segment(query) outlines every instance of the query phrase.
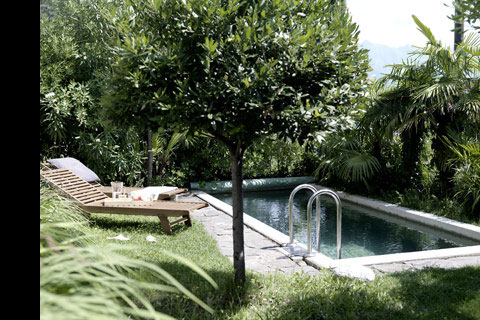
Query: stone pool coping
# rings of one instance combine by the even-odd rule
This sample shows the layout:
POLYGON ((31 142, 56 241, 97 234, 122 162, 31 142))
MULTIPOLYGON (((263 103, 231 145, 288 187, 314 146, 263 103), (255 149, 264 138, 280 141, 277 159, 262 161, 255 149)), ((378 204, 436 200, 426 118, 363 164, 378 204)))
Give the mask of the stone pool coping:
MULTIPOLYGON (((417 260, 434 259, 439 259, 480 255, 480 245, 454 248, 421 251, 415 252, 381 255, 335 260, 312 249, 314 255, 309 257, 302 256, 307 252, 306 245, 295 240, 293 246, 289 246, 289 236, 244 213, 244 224, 282 246, 285 254, 293 259, 303 259, 307 264, 319 268, 327 268, 338 274, 350 276, 366 280, 371 280, 375 277, 373 271, 368 266, 417 260)), ((341 199, 408 219, 420 223, 480 241, 480 227, 475 226, 426 213, 402 207, 384 202, 359 196, 355 196, 344 192, 336 192, 341 199)), ((205 201, 215 208, 232 216, 232 207, 224 202, 202 191, 196 191, 196 196, 205 201)), ((329 189, 319 185, 313 185, 318 189, 322 188, 329 189)))

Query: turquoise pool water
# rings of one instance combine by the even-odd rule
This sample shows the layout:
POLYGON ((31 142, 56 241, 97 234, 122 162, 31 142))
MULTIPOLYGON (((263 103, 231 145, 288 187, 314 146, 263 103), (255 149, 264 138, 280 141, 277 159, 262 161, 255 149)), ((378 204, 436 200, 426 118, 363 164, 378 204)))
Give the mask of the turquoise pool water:
MULTIPOLYGON (((437 249, 459 247, 479 244, 477 242, 405 220, 368 208, 342 201, 342 258, 347 258, 437 249)), ((288 201, 291 190, 282 190, 278 191, 260 191, 244 193, 244 212, 285 234, 289 235, 288 201)), ((334 259, 336 258, 336 210, 333 198, 321 196, 321 253, 334 259)), ((306 190, 301 190, 295 196, 293 214, 295 239, 306 244, 307 234, 306 209, 308 200, 312 193, 306 190)), ((312 209, 312 235, 313 243, 312 248, 316 249, 315 236, 315 209, 312 209)), ((231 194, 214 194, 216 198, 231 205, 231 194)))

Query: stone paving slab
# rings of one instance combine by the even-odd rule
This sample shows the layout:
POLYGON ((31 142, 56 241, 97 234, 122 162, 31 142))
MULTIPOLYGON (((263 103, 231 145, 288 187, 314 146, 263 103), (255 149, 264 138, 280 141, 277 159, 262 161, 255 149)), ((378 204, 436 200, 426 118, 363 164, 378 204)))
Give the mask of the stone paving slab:
MULTIPOLYGON (((306 265, 303 261, 295 262, 276 249, 280 246, 257 232, 246 226, 244 229, 245 253, 245 265, 247 269, 260 273, 270 273, 279 272, 289 274, 302 271, 309 274, 319 274, 318 270, 310 266, 306 265)), ((217 210, 211 207, 207 207, 192 212, 191 216, 204 225, 206 231, 216 239, 220 252, 227 257, 233 262, 233 252, 232 219, 229 215, 223 213, 219 215, 217 210)))
POLYGON ((464 267, 475 266, 480 266, 480 256, 467 256, 463 257, 459 257, 436 259, 429 259, 408 261, 382 264, 378 264, 370 266, 374 270, 381 274, 386 273, 408 271, 423 270, 421 269, 430 268, 455 269, 464 267))
POLYGON ((457 257, 438 259, 429 259, 409 261, 395 263, 374 265, 369 266, 379 273, 388 273, 395 272, 410 271, 421 270, 427 268, 432 268, 453 269, 470 266, 480 266, 480 256, 476 255, 477 256, 471 256, 457 257))

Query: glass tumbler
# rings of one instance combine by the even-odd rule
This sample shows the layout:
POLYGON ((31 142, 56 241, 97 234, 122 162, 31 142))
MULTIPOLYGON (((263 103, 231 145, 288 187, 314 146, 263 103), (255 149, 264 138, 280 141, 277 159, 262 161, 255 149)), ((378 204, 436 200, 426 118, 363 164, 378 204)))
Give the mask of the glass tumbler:
POLYGON ((116 182, 111 182, 112 190, 112 198, 115 199, 119 196, 117 195, 123 194, 123 182, 122 182, 114 181, 116 182))

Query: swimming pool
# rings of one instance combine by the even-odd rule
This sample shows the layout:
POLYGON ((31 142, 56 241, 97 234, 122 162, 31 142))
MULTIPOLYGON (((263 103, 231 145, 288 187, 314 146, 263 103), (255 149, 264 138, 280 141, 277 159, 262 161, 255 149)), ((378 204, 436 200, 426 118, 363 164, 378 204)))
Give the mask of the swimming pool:
MULTIPOLYGON (((382 212, 344 201, 342 201, 342 258, 351 258, 439 249, 478 245, 479 242, 430 227, 399 218, 382 212)), ((244 212, 283 233, 288 235, 288 200, 291 190, 278 190, 274 191, 244 192, 244 212)), ((336 211, 335 204, 331 198, 321 197, 321 253, 333 259, 336 259, 336 211)), ((307 234, 306 208, 311 192, 303 190, 297 193, 294 199, 294 207, 293 214, 295 239, 306 244, 307 234)), ((214 194, 215 198, 231 205, 231 194, 214 194)), ((313 248, 316 248, 314 228, 312 227, 313 248)), ((312 217, 312 225, 315 226, 315 213, 312 217)))

